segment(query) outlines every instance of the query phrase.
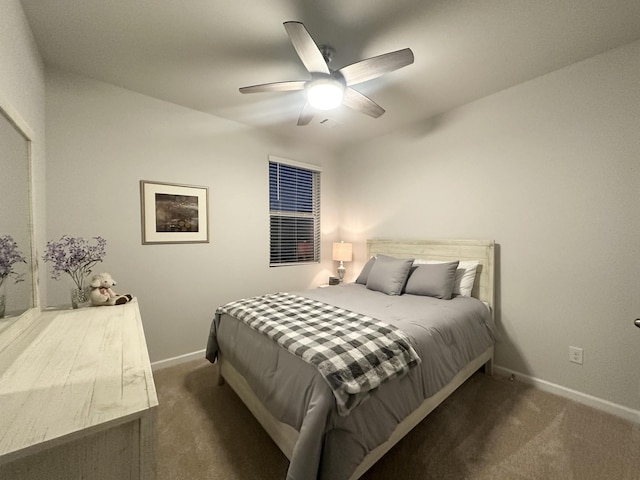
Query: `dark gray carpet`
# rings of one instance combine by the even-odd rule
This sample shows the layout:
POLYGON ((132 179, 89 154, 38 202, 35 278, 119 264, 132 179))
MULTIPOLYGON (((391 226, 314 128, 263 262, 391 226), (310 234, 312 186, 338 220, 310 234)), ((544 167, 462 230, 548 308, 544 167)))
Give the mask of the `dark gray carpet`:
MULTIPOLYGON (((454 480, 640 480, 640 425, 632 423, 518 382, 499 377, 488 377, 478 373, 472 377, 363 476, 363 480, 411 479, 454 480)), ((158 421, 158 480, 205 479, 212 480, 285 479, 288 461, 275 445, 228 385, 218 386, 216 368, 203 359, 153 372, 160 402, 158 421)))

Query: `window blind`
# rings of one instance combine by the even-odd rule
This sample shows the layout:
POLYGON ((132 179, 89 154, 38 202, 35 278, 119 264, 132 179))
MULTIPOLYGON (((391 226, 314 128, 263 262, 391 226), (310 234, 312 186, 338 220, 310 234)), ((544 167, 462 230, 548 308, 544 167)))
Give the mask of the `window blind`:
POLYGON ((279 266, 320 261, 320 174, 318 170, 278 161, 270 156, 269 165, 269 199, 270 221, 270 266, 279 266))

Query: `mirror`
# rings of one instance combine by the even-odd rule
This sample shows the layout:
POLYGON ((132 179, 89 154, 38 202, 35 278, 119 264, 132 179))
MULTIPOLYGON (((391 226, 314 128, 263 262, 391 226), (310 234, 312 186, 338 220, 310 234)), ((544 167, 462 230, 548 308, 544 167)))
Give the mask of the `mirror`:
POLYGON ((14 275, 5 277, 0 293, 5 295, 5 318, 16 317, 36 306, 34 257, 31 198, 31 174, 30 143, 32 139, 31 131, 17 113, 7 105, 0 102, 0 173, 0 189, 2 201, 0 212, 0 243, 7 234, 15 241, 18 250, 27 262, 13 262, 13 271, 21 277, 17 283, 14 275))

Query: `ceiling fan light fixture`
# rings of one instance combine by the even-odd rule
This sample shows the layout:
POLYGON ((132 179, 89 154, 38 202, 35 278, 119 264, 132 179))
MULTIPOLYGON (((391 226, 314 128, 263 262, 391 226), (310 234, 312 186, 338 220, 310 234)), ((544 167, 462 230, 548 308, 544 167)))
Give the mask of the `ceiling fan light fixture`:
POLYGON ((313 107, 320 110, 330 110, 336 108, 342 104, 344 91, 344 87, 339 81, 332 79, 318 79, 309 83, 306 89, 307 99, 308 103, 313 107))
POLYGON ((407 48, 364 59, 335 70, 330 69, 328 65, 334 52, 332 48, 325 45, 317 45, 303 24, 296 21, 286 21, 284 26, 291 42, 300 60, 311 77, 310 81, 301 80, 285 81, 254 85, 240 88, 240 93, 279 92, 305 90, 306 100, 299 115, 297 125, 302 126, 309 124, 316 110, 332 110, 342 105, 348 108, 365 114, 373 118, 379 117, 386 112, 381 106, 352 87, 357 84, 374 79, 380 76, 411 64, 415 61, 413 52, 407 48))

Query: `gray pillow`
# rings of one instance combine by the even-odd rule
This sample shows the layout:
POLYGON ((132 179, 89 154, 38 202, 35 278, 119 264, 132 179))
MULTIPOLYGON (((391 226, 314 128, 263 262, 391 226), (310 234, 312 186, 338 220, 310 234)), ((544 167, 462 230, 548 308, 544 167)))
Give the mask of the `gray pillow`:
POLYGON ((451 262, 434 264, 423 264, 416 266, 408 279, 405 292, 409 294, 428 296, 447 300, 451 299, 455 282, 456 270, 459 264, 459 260, 451 262))
POLYGON ((357 278, 355 282, 355 283, 360 284, 366 285, 371 270, 376 259, 375 257, 371 257, 367 263, 364 266, 360 274, 357 278))
POLYGON ((414 259, 399 259, 382 255, 378 255, 376 260, 373 265, 367 279, 366 287, 371 290, 379 291, 388 295, 400 295, 404 288, 414 259))

